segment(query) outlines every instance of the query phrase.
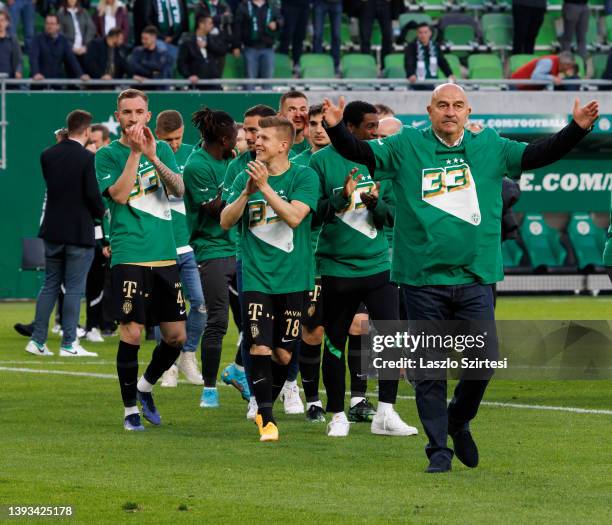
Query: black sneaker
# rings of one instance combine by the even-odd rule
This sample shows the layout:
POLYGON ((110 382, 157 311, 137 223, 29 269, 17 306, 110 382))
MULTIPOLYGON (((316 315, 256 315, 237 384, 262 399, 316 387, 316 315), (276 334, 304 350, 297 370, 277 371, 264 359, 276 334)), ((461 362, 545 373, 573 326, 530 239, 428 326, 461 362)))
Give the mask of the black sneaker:
POLYGON ((371 404, 367 398, 365 398, 357 404, 350 409, 348 413, 348 420, 351 422, 371 422, 376 413, 375 407, 371 404))
POLYGON ((470 468, 474 468, 478 465, 479 457, 478 449, 470 431, 466 429, 463 429, 450 434, 454 444, 454 451, 457 458, 465 465, 470 468))
POLYGON ((325 412, 323 408, 317 405, 313 405, 306 411, 306 421, 313 423, 325 422, 325 415, 324 417, 325 412))
POLYGON ((27 324, 17 323, 13 326, 17 333, 25 337, 31 337, 33 333, 34 326, 34 323, 27 324))

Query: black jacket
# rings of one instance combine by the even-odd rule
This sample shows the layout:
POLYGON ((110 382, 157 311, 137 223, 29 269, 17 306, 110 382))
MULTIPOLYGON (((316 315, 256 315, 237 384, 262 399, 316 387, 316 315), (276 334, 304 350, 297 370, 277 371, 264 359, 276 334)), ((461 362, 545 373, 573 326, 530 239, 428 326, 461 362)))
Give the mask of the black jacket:
MULTIPOLYGON (((416 75, 417 65, 417 42, 416 39, 406 45, 405 50, 404 62, 405 64, 406 77, 408 78, 413 75, 416 75)), ((436 50, 438 68, 443 72, 446 77, 450 77, 453 73, 438 44, 434 43, 436 50)), ((425 60, 429 60, 428 52, 426 53, 425 60)))
MULTIPOLYGON (((137 46, 141 44, 141 34, 143 29, 149 25, 153 25, 159 29, 158 8, 157 0, 135 0, 132 8, 134 24, 134 40, 137 46)), ((189 31, 188 9, 185 0, 179 0, 179 7, 181 14, 181 27, 175 31, 172 37, 172 44, 178 45, 181 34, 189 31)), ((166 35, 160 34, 162 41, 166 35)))
POLYGON ((225 55, 227 48, 226 42, 222 35, 209 35, 207 37, 207 43, 206 47, 207 57, 204 57, 198 45, 196 36, 192 35, 187 39, 183 40, 179 47, 177 63, 178 69, 181 75, 186 78, 192 75, 196 75, 202 79, 212 79, 220 77, 220 71, 219 62, 225 55))
POLYGON ((84 66, 86 71, 92 78, 97 79, 101 78, 106 72, 109 51, 114 52, 114 60, 115 70, 113 78, 118 79, 123 78, 129 75, 130 70, 127 58, 127 49, 124 47, 110 49, 105 38, 96 38, 89 43, 84 59, 84 66))
POLYGON ((103 217, 105 211, 95 174, 94 155, 76 141, 67 139, 43 151, 40 158, 42 171, 47 187, 47 196, 45 212, 38 236, 49 242, 93 247, 95 243, 94 234, 94 219, 103 217))
POLYGON ((261 49, 273 47, 276 36, 280 34, 280 26, 281 20, 279 12, 275 5, 268 0, 262 7, 257 7, 250 0, 240 4, 236 10, 234 19, 232 49, 244 47, 251 47, 261 49), (258 28, 257 35, 253 30, 253 21, 249 11, 250 4, 258 28), (275 31, 271 31, 265 23, 268 18, 270 22, 275 21, 277 26, 275 31))

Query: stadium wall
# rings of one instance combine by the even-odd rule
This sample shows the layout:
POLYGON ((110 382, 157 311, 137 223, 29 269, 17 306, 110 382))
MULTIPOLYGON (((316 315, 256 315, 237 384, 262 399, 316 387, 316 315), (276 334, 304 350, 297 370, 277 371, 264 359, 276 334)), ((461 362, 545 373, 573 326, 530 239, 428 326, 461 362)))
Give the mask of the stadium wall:
MULTIPOLYGON (((54 143, 54 130, 63 126, 66 114, 77 107, 92 112, 95 122, 105 123, 110 128, 112 139, 117 138, 118 130, 114 115, 116 92, 10 92, 6 94, 7 119, 7 169, 0 171, 3 186, 0 195, 0 230, 4 246, 0 260, 0 299, 36 297, 41 281, 41 272, 20 272, 22 238, 37 236, 44 193, 44 183, 40 172, 39 157, 41 151, 54 143)), ((612 149, 609 138, 612 116, 612 93, 580 93, 583 101, 596 97, 600 102, 603 115, 593 136, 585 147, 566 160, 523 177, 523 196, 519 204, 519 211, 608 211, 612 186, 612 149)), ((516 138, 527 140, 550 133, 563 126, 571 112, 575 94, 549 93, 486 92, 469 93, 476 121, 498 128, 501 133, 516 138)), ((186 122, 185 142, 193 144, 199 139, 189 122, 190 114, 201 105, 224 109, 239 121, 246 108, 261 102, 277 108, 280 92, 240 92, 214 93, 186 92, 150 92, 150 106, 153 111, 153 123, 157 112, 172 108, 181 112, 186 122)), ((407 91, 335 91, 334 96, 345 95, 348 100, 360 99, 382 103, 394 108, 404 122, 419 126, 427 126, 425 109, 430 94, 407 91)), ((320 102, 329 91, 309 91, 308 95, 312 103, 320 102)))

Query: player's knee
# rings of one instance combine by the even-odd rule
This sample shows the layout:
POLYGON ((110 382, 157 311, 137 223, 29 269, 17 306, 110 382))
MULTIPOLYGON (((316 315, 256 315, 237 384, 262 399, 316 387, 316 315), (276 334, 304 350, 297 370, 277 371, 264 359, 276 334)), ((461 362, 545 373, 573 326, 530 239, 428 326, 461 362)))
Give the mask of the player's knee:
POLYGON ((129 323, 120 325, 120 336, 121 340, 129 344, 134 345, 139 345, 143 328, 143 326, 139 324, 135 323, 129 323))
POLYGON ((367 333, 366 324, 368 320, 368 314, 356 314, 353 319, 353 320, 349 329, 349 335, 362 335, 367 333))
POLYGON ((278 348, 274 353, 274 360, 279 364, 283 366, 285 366, 289 364, 291 360, 292 354, 289 352, 283 349, 278 348))
POLYGON ((324 330, 322 326, 315 327, 314 329, 310 329, 303 326, 302 329, 302 339, 306 344, 311 345, 320 345, 323 340, 324 330))
POLYGON ((262 356, 270 355, 272 354, 272 350, 268 347, 263 345, 252 345, 250 349, 250 353, 251 355, 262 356))
POLYGON ((166 344, 175 348, 182 348, 186 341, 186 336, 185 332, 177 332, 164 336, 163 340, 167 343, 166 344))

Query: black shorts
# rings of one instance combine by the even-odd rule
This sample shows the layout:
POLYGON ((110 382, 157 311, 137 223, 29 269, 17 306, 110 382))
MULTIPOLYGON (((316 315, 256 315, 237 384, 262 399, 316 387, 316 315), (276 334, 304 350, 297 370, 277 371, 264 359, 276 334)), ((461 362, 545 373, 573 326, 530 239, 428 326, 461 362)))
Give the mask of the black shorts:
POLYGON ((362 302, 361 302, 357 310, 355 315, 360 314, 364 314, 368 315, 368 311, 366 305, 362 302))
POLYGON ((306 299, 302 321, 302 325, 310 329, 314 329, 323 325, 323 308, 322 293, 323 291, 320 277, 316 277, 314 290, 310 291, 306 299))
POLYGON ((301 342, 301 320, 307 292, 297 292, 282 294, 268 294, 261 292, 246 291, 244 295, 244 301, 247 317, 248 327, 245 331, 248 338, 249 346, 253 344, 272 348, 282 348, 290 352, 294 351, 301 342))
POLYGON ((113 308, 115 320, 122 324, 133 322, 149 326, 154 326, 160 323, 167 322, 182 321, 186 319, 186 308, 178 266, 174 265, 159 267, 142 266, 127 264, 118 264, 111 268, 113 308))

